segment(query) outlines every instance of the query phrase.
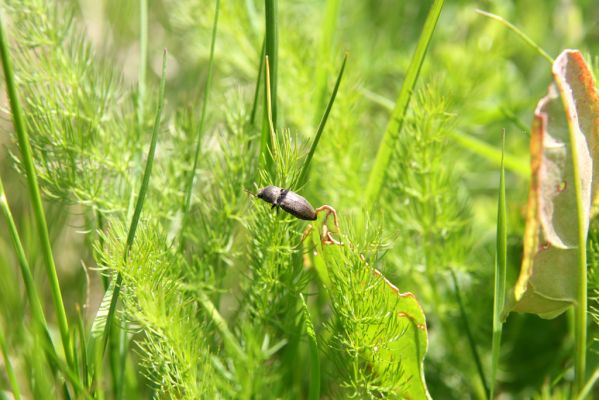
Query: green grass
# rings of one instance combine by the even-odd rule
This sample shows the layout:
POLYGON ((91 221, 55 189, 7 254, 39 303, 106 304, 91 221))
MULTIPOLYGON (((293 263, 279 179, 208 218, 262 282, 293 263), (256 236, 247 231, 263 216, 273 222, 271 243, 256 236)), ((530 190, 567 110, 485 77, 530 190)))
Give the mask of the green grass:
POLYGON ((0 44, 7 102, 3 108, 4 157, 0 158, 0 351, 0 398, 196 399, 441 398, 591 398, 599 374, 599 254, 597 221, 591 221, 588 242, 580 236, 578 308, 548 321, 530 313, 500 317, 520 267, 530 171, 530 124, 535 107, 551 82, 550 55, 575 47, 594 58, 599 50, 593 2, 548 1, 545 6, 507 0, 480 5, 484 12, 465 2, 331 1, 327 2, 177 1, 79 1, 5 0, 1 7, 0 44), (328 203, 338 214, 339 230, 323 210, 316 221, 301 221, 246 193, 272 184, 297 191, 316 208, 328 203), (325 243, 328 232, 343 245, 325 243))

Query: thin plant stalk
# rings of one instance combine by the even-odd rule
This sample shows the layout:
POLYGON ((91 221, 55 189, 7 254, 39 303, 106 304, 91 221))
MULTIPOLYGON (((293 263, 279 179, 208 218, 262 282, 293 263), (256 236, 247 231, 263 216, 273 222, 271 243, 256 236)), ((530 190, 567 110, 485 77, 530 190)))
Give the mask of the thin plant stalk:
POLYGON ((326 2, 326 7, 322 30, 322 39, 320 45, 319 62, 317 65, 317 76, 316 80, 317 84, 317 94, 318 98, 315 104, 316 106, 314 115, 315 123, 318 122, 319 114, 325 105, 327 93, 327 79, 331 57, 333 38, 336 30, 338 17, 340 6, 340 0, 331 0, 326 2))
POLYGON ((481 15, 488 17, 497 21, 501 23, 509 29, 511 30, 529 45, 533 48, 551 64, 553 64, 553 58, 546 52, 537 44, 523 32, 518 28, 502 17, 492 13, 483 10, 477 9, 476 12, 481 15))
POLYGON ((277 103, 277 75, 278 43, 277 4, 277 0, 265 0, 265 59, 269 64, 267 67, 267 73, 272 76, 267 81, 265 85, 265 105, 263 113, 261 138, 260 147, 260 160, 263 164, 266 170, 272 171, 273 165, 273 156, 272 152, 273 146, 273 137, 272 130, 276 131, 278 114, 277 103), (272 73, 268 69, 272 69, 272 73))
POLYGON ((0 349, 1 349, 4 362, 4 367, 8 380, 10 386, 12 391, 12 394, 15 400, 21 400, 21 393, 19 387, 13 367, 8 353, 8 349, 3 335, 2 329, 0 329, 0 349))
POLYGON ((257 111, 257 106, 259 97, 260 87, 260 83, 261 83, 264 66, 265 54, 265 41, 263 40, 259 59, 260 57, 258 72, 256 80, 256 84, 255 88, 254 95, 250 117, 250 123, 253 127, 255 124, 255 119, 257 111))
POLYGON ((484 373, 481 360, 477 348, 470 326, 466 311, 464 307, 460 290, 456 275, 454 270, 450 268, 450 271, 455 289, 456 298, 459 308, 469 346, 471 350, 478 374, 484 389, 487 400, 490 398, 488 385, 484 373))
POLYGON ((207 313, 208 316, 212 321, 217 329, 221 332, 225 345, 234 352, 237 357, 241 360, 247 359, 244 352, 233 334, 229 329, 225 320, 221 315, 205 293, 199 290, 198 294, 199 300, 207 313))
POLYGON ((32 203, 44 261, 49 282, 51 295, 67 363, 70 369, 74 364, 70 344, 69 327, 55 264, 44 210, 32 155, 32 151, 17 90, 7 41, 4 31, 4 25, 0 14, 0 52, 9 100, 12 113, 14 126, 21 154, 21 161, 27 176, 27 184, 32 203))
POLYGON ((214 53, 216 37, 220 6, 220 0, 216 0, 215 10, 215 14, 212 29, 209 60, 208 65, 208 72, 204 88, 203 100, 199 123, 196 133, 196 140, 193 164, 193 166, 186 186, 184 204, 184 220, 190 209, 191 205, 191 200, 196 171, 201 147, 201 140, 204 129, 209 94, 212 78, 214 66, 214 53))
POLYGON ((302 168, 300 175, 299 175, 297 187, 303 186, 307 182, 310 165, 317 146, 326 125, 327 120, 335 100, 345 68, 348 56, 345 54, 334 88, 324 113, 320 121, 316 134, 302 168))
MULTIPOLYGON (((494 283, 493 323, 492 348, 492 357, 490 387, 490 398, 494 399, 496 378, 499 361, 502 331, 503 324, 501 317, 505 302, 506 273, 507 265, 507 222, 506 209, 505 186, 505 174, 504 161, 502 156, 500 171, 500 179, 498 201, 497 224, 497 242, 494 283)), ((502 154, 504 153, 505 145, 505 130, 502 135, 502 154)))
MULTIPOLYGON (((162 69, 157 110, 153 128, 151 141, 142 182, 127 237, 125 252, 124 257, 126 259, 135 237, 136 231, 140 218, 146 194, 149 187, 149 182, 152 170, 157 140, 157 136, 160 124, 164 102, 164 98, 166 75, 166 59, 167 53, 165 48, 163 54, 162 69)), ((104 340, 103 348, 105 352, 107 342, 110 335, 110 331, 114 316, 122 282, 122 275, 119 273, 116 278, 103 336, 104 340)))
POLYGON ((382 188, 393 150, 398 137, 402 129, 406 113, 429 45, 445 0, 435 0, 429 12, 422 31, 414 54, 407 71, 405 80, 402 86, 401 90, 377 153, 373 167, 370 174, 364 198, 367 206, 372 208, 378 198, 382 188))
POLYGON ((270 63, 271 78, 269 90, 272 104, 271 118, 276 131, 278 114, 277 109, 277 88, 278 66, 278 19, 277 0, 265 0, 265 25, 266 29, 265 50, 265 54, 268 58, 270 63))
POLYGON ((300 292, 300 298, 302 303, 304 314, 304 323, 308 339, 310 362, 310 384, 308 398, 310 400, 316 400, 320 399, 320 362, 318 352, 318 345, 316 335, 313 324, 311 320, 309 311, 303 295, 300 292))
POLYGON ((595 383, 599 380, 599 368, 597 368, 584 386, 577 395, 576 400, 584 400, 590 394, 592 389, 595 387, 595 383))
MULTIPOLYGON (((584 207, 579 166, 579 161, 577 142, 576 136, 577 132, 576 122, 571 118, 567 118, 570 149, 572 161, 572 171, 576 201, 578 236, 578 263, 577 267, 578 281, 577 302, 575 305, 575 321, 574 326, 575 348, 575 378, 574 383, 575 393, 579 393, 584 386, 586 367, 587 305, 587 248, 586 244, 587 236, 587 220, 585 220, 585 211, 584 207)), ((566 100, 562 97, 563 108, 568 113, 568 105, 566 100)))
POLYGON ((140 40, 140 55, 138 77, 138 87, 137 110, 137 118, 138 138, 142 137, 145 114, 146 75, 148 55, 147 49, 148 29, 147 27, 148 23, 148 7, 147 0, 140 0, 139 4, 140 8, 140 32, 139 36, 140 40))

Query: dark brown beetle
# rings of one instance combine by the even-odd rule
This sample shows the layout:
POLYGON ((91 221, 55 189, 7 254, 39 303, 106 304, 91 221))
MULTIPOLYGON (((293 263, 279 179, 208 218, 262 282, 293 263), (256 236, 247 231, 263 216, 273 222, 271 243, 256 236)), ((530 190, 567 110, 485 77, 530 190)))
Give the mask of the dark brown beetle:
POLYGON ((259 190, 256 196, 261 199, 273 205, 272 208, 279 207, 285 211, 298 218, 304 220, 308 220, 312 221, 317 219, 317 212, 309 202, 302 196, 290 190, 271 185, 259 190))

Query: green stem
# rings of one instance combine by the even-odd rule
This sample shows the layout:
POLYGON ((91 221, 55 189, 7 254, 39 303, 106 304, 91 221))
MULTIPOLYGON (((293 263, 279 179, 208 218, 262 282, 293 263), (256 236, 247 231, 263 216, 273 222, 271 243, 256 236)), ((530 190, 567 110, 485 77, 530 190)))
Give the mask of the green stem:
POLYGON ((21 395, 20 390, 18 384, 10 358, 8 354, 8 349, 5 342, 3 334, 2 329, 0 329, 0 347, 4 361, 4 365, 6 373, 10 386, 12 390, 12 394, 15 400, 21 400, 21 395))
POLYGON ((50 287, 51 295, 68 367, 73 367, 73 356, 71 352, 68 323, 51 246, 48 229, 33 160, 31 147, 14 78, 14 74, 3 24, 0 15, 0 52, 13 119, 14 126, 21 153, 22 164, 27 176, 27 184, 32 203, 43 256, 50 287))
POLYGON ((297 186, 298 188, 302 186, 306 183, 311 162, 317 146, 324 129, 337 94, 344 71, 347 59, 347 53, 345 56, 333 90, 332 94, 325 111, 321 119, 314 139, 299 176, 297 186))
POLYGON ((478 374, 485 391, 486 398, 489 399, 489 388, 487 384, 479 354, 478 353, 476 345, 470 326, 462 299, 460 289, 458 283, 457 278, 453 269, 450 269, 450 271, 455 289, 456 298, 459 307, 470 349, 475 362, 478 374))
MULTIPOLYGON (((163 54, 162 69, 157 110, 153 128, 150 146, 148 153, 142 182, 128 233, 124 257, 126 259, 135 237, 136 231, 140 218, 147 191, 149 187, 149 182, 152 171, 154 157, 157 141, 157 137, 163 110, 166 75, 166 61, 167 53, 165 48, 163 54)), ((107 342, 110 337, 110 331, 113 321, 120 291, 122 282, 122 274, 118 273, 116 279, 105 327, 103 335, 104 340, 103 351, 105 351, 107 342)))
MULTIPOLYGON (((587 261, 586 248, 587 230, 588 222, 585 218, 584 200, 583 199, 579 166, 579 159, 576 136, 578 131, 572 118, 567 117, 569 141, 572 163, 572 170, 576 202, 578 234, 578 263, 577 267, 578 281, 577 303, 575 306, 575 322, 574 326, 575 334, 575 393, 578 393, 583 389, 586 369, 587 303, 587 261)), ((569 115, 567 100, 561 96, 564 109, 567 115, 569 115)), ((556 83, 560 86, 560 81, 556 83)))
POLYGON ((514 25, 509 22, 505 19, 495 14, 478 9, 476 12, 482 15, 498 21, 503 24, 515 33, 529 45, 533 48, 551 64, 553 64, 553 60, 551 56, 546 52, 538 45, 523 32, 514 25))
POLYGON ((261 49, 260 53, 260 57, 258 73, 256 80, 256 84, 255 88, 254 95, 250 117, 250 123, 253 127, 255 124, 255 120, 257 109, 258 100, 259 98, 260 84, 262 77, 264 67, 265 51, 265 41, 263 40, 261 49))
POLYGON ((265 55, 268 57, 271 77, 270 82, 270 95, 272 103, 272 120, 275 131, 277 126, 277 87, 278 65, 278 34, 277 11, 277 0, 265 0, 265 20, 266 28, 265 51, 265 55))
POLYGON ((498 368, 503 324, 501 317, 505 302, 506 273, 507 265, 507 224, 506 209, 505 186, 505 172, 503 155, 505 147, 505 130, 502 135, 502 157, 501 162, 497 222, 497 240, 494 291, 493 316, 492 355, 490 393, 490 398, 493 399, 495 392, 496 374, 498 368))
POLYGON ((146 82, 146 73, 148 56, 147 51, 148 27, 147 29, 148 21, 148 9, 147 0, 140 0, 139 4, 140 8, 140 54, 138 78, 137 118, 138 132, 138 139, 141 139, 142 135, 145 116, 145 104, 146 82))
POLYGON ((224 342, 229 349, 233 351, 240 360, 244 360, 246 356, 241 347, 237 342, 236 338, 229 329, 226 322, 205 293, 199 290, 198 294, 199 300, 217 329, 221 332, 224 342))
POLYGON ((369 177, 367 188, 364 198, 367 206, 372 208, 378 198, 381 191, 391 157, 397 138, 401 132, 404 120, 410 101, 417 80, 430 42, 445 0, 435 0, 430 10, 426 20, 415 51, 407 71, 406 77, 394 109, 379 147, 375 161, 369 177))
POLYGON ((193 166, 186 186, 184 204, 184 212, 183 219, 185 220, 191 206, 191 200, 196 171, 201 147, 201 140, 204 129, 208 99, 213 74, 214 58, 214 52, 216 36, 220 5, 220 0, 216 0, 215 13, 212 30, 207 78, 205 83, 203 97, 203 102, 201 112, 200 119, 196 133, 196 141, 193 166))
POLYGON ((316 400, 320 399, 320 362, 318 352, 318 345, 314 326, 311 320, 309 311, 303 295, 300 292, 300 297, 304 313, 304 324, 308 338, 310 361, 310 385, 308 399, 311 400, 316 400))

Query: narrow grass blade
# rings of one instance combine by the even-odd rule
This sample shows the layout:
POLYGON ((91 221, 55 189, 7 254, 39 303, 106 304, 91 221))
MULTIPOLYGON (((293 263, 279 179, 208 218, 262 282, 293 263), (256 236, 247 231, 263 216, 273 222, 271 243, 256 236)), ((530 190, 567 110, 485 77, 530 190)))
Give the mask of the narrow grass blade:
POLYGON ((504 149, 500 150, 472 136, 462 132, 452 131, 449 134, 454 141, 465 148, 495 164, 501 165, 508 170, 517 174, 521 177, 526 179, 530 179, 530 167, 528 163, 512 155, 505 153, 504 149))
POLYGON ((264 66, 265 54, 265 41, 263 40, 261 49, 260 54, 260 58, 258 72, 256 80, 256 84, 255 88, 254 95, 250 117, 250 124, 254 127, 256 117, 258 100, 260 91, 260 83, 261 83, 264 66))
MULTIPOLYGON (((505 168, 511 172, 518 174, 521 178, 530 179, 530 167, 528 162, 498 149, 466 133, 455 131, 451 131, 447 133, 457 144, 474 153, 499 166, 503 158, 505 168)), ((393 102, 387 98, 379 94, 363 89, 361 91, 368 99, 381 106, 391 111, 393 110, 394 106, 393 102)), ((506 115, 511 121, 518 121, 514 116, 506 115)))
MULTIPOLYGON (((572 118, 567 118, 569 143, 572 161, 572 171, 576 201, 578 237, 578 264, 577 268, 578 282, 577 302, 575 305, 575 322, 574 326, 575 348, 575 368, 574 393, 580 393, 584 385, 586 368, 587 309, 587 236, 585 216, 586 215, 582 190, 581 174, 579 164, 579 149, 577 143, 577 137, 578 127, 572 118)), ((565 112, 569 112, 567 100, 561 97, 565 112)))
POLYGON ((27 260, 23 246, 14 220, 10 209, 8 203, 2 181, 0 178, 0 208, 7 221, 9 233, 15 250, 19 266, 25 287, 26 294, 31 307, 33 318, 42 328, 45 331, 46 339, 51 343, 49 331, 39 294, 37 290, 29 264, 27 260))
POLYGON ((551 64, 553 64, 553 58, 531 39, 523 32, 515 26, 502 17, 495 14, 478 9, 476 12, 482 15, 498 21, 504 25, 511 30, 539 53, 543 57, 551 64))
POLYGON ((366 206, 372 208, 379 196, 386 174, 396 140, 402 129, 403 123, 418 76, 422 65, 437 22, 445 0, 435 0, 430 10, 426 20, 415 51, 407 71, 406 77, 394 109, 379 147, 375 161, 369 177, 368 183, 364 199, 366 206))
POLYGON ((485 391, 485 395, 489 400, 489 388, 484 373, 481 360, 477 348, 470 326, 469 322, 463 302, 457 278, 453 269, 450 269, 450 271, 455 289, 456 298, 459 308, 469 346, 471 350, 478 374, 485 391))
POLYGON ((12 394, 15 400, 21 400, 21 393, 19 387, 13 367, 8 353, 8 349, 5 342, 3 334, 2 329, 0 329, 0 349, 1 349, 4 362, 4 367, 12 392, 12 394))
MULTIPOLYGON (((501 316, 505 303, 506 273, 507 265, 507 222, 506 209, 505 186, 505 175, 504 160, 502 156, 501 160, 497 220, 497 247, 496 252, 494 293, 493 316, 492 355, 491 371, 490 390, 490 398, 494 399, 496 378, 499 361, 502 330, 503 325, 501 316)), ((502 154, 504 153, 505 145, 505 132, 502 133, 502 154)))
POLYGON ((73 356, 70 350, 69 328, 61 291, 51 246, 46 219, 32 156, 32 152, 14 77, 13 69, 1 14, 0 16, 0 52, 10 105, 13 117, 13 121, 21 154, 22 163, 27 176, 27 184, 32 203, 43 256, 50 287, 51 295, 58 324, 65 355, 69 368, 73 366, 73 356))
POLYGON ((273 125, 276 131, 278 114, 277 105, 277 88, 278 66, 278 19, 277 0, 265 0, 265 30, 266 34, 265 45, 265 55, 269 58, 271 79, 270 80, 270 93, 272 108, 271 114, 273 125))
POLYGON ((268 171, 272 171, 273 165, 273 131, 276 131, 278 114, 277 103, 277 87, 278 41, 277 3, 276 0, 265 0, 265 59, 267 63, 266 67, 265 94, 265 105, 263 113, 260 152, 260 160, 264 167, 268 171))
POLYGON ((208 67, 208 72, 205 84, 203 96, 203 101, 200 118, 196 134, 196 141, 193 165, 185 190, 184 211, 183 219, 185 219, 191 206, 191 199, 200 150, 201 148, 201 140, 204 130, 209 93, 212 79, 214 62, 214 52, 220 5, 220 0, 216 0, 214 21, 212 29, 209 60, 208 67))
POLYGON ((308 337, 309 352, 310 358, 310 383, 308 399, 311 400, 316 400, 320 399, 320 362, 318 352, 318 345, 315 330, 311 320, 308 308, 303 295, 300 293, 300 298, 302 303, 306 333, 308 337))
POLYGON ((323 23, 319 56, 320 61, 317 65, 316 79, 317 97, 316 106, 314 114, 315 124, 318 120, 321 110, 325 107, 325 103, 327 95, 327 78, 329 74, 329 64, 331 57, 333 38, 336 30, 340 4, 340 0, 332 0, 326 2, 326 8, 323 23))
POLYGON ((79 305, 76 306, 77 318, 77 332, 79 339, 79 347, 81 355, 82 377, 82 381, 85 387, 89 387, 89 380, 90 376, 89 372, 91 368, 89 366, 89 362, 87 354, 87 344, 84 326, 83 316, 80 309, 79 305))
POLYGON ((340 83, 343 76, 348 56, 347 53, 344 57, 333 91, 324 113, 320 121, 316 134, 302 168, 296 187, 300 187, 304 185, 308 179, 308 175, 311 162, 317 146, 326 125, 327 120, 335 100, 340 83))
POLYGON ((147 41, 148 9, 147 0, 139 0, 140 10, 140 56, 138 78, 137 118, 137 125, 138 139, 142 137, 143 128, 145 117, 145 104, 146 82, 146 72, 148 55, 147 52, 147 41))
MULTIPOLYGON (((126 258, 129 251, 133 243, 147 191, 149 187, 149 182, 152 170, 157 140, 157 136, 160 124, 164 102, 164 98, 166 75, 166 49, 163 54, 162 69, 157 110, 153 128, 151 141, 141 186, 128 233, 124 257, 126 258)), ((105 351, 113 321, 122 282, 122 276, 118 273, 116 280, 108 313, 106 319, 106 323, 103 336, 104 340, 103 350, 105 351)))
POLYGON ((584 386, 581 390, 576 398, 576 400, 583 400, 587 398, 595 386, 595 384, 599 378, 599 368, 594 371, 592 375, 584 386))
POLYGON ((245 359, 246 356, 233 334, 229 329, 226 322, 205 293, 199 291, 198 294, 199 300, 206 311, 208 316, 212 321, 217 329, 221 332, 225 345, 241 360, 245 359))

